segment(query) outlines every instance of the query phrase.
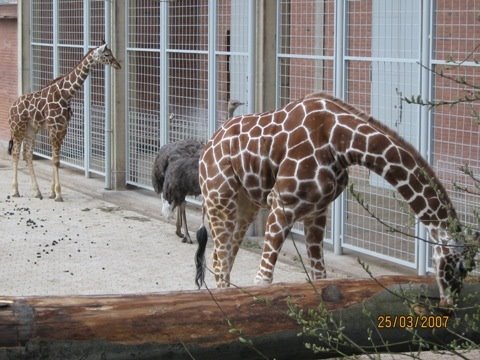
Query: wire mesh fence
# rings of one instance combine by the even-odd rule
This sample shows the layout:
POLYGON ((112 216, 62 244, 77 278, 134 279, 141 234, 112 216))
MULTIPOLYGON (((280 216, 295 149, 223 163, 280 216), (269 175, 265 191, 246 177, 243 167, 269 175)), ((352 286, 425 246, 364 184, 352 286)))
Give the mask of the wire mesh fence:
MULTIPOLYGON (((454 4, 448 1, 425 2, 408 0, 390 2, 378 0, 360 1, 299 1, 277 0, 278 38, 277 50, 278 104, 280 105, 314 91, 324 90, 342 97, 397 131, 404 138, 418 148, 434 167, 440 179, 446 186, 463 221, 472 224, 474 203, 478 203, 479 197, 454 189, 453 182, 465 187, 473 187, 472 180, 459 171, 460 165, 467 164, 478 174, 479 145, 478 128, 474 115, 479 105, 466 105, 438 108, 425 116, 418 105, 407 104, 403 98, 428 93, 432 98, 452 100, 472 92, 464 82, 453 82, 430 72, 430 83, 421 83, 422 64, 433 70, 453 59, 461 63, 450 69, 449 76, 478 84, 479 68, 473 57, 478 45, 479 22, 476 16, 480 1, 454 4), (335 47, 336 36, 335 23, 341 27, 344 36, 335 47), (424 26, 423 12, 427 12, 430 26, 424 26), (336 12, 339 5, 345 10, 341 15, 336 12), (431 45, 424 39, 429 37, 433 39, 431 45), (334 69, 339 60, 342 67, 334 69), (421 63, 426 58, 430 58, 429 63, 421 63)), ((418 243, 410 237, 387 232, 384 227, 363 210, 352 196, 346 194, 340 201, 343 205, 339 231, 342 247, 352 249, 415 268, 419 267, 418 243)), ((425 235, 409 211, 407 204, 398 197, 388 183, 367 169, 356 167, 350 169, 350 178, 372 212, 395 227, 411 235, 425 235)), ((302 232, 302 224, 296 224, 294 231, 302 232)))
MULTIPOLYGON (((420 94, 420 68, 417 63, 421 60, 421 2, 408 0, 392 2, 378 1, 347 2, 346 14, 348 25, 345 56, 346 82, 345 97, 347 101, 366 111, 393 129, 405 139, 419 149, 420 122, 427 119, 420 119, 419 105, 407 105, 402 98, 411 94, 420 94)), ((349 248, 379 255, 412 267, 416 266, 416 258, 415 241, 411 238, 394 233, 385 232, 385 228, 362 209, 348 193, 345 202, 343 246, 349 248)), ((374 173, 363 168, 353 168, 350 173, 350 179, 374 213, 395 227, 411 235, 415 234, 415 223, 406 210, 408 206, 395 196, 395 190, 384 180, 374 173)))
MULTIPOLYGON (((55 78, 68 73, 75 67, 90 48, 101 45, 105 37, 104 12, 104 1, 96 0, 92 1, 80 0, 65 2, 57 1, 31 0, 32 39, 31 46, 31 76, 32 92, 46 85, 55 78)), ((62 147, 61 160, 64 164, 104 175, 105 149, 104 69, 101 67, 92 69, 91 73, 83 87, 71 101, 72 115, 67 134, 62 147)), ((47 130, 43 130, 37 135, 35 153, 42 157, 50 158, 51 150, 47 130)))
MULTIPOLYGON (((189 138, 206 141, 210 135, 209 114, 213 108, 215 128, 228 117, 228 100, 233 99, 246 103, 250 89, 248 85, 249 77, 247 63, 251 51, 247 39, 249 29, 244 20, 248 9, 242 1, 224 0, 214 3, 205 0, 167 3, 133 1, 127 2, 128 114, 128 151, 127 182, 137 186, 151 189, 151 167, 157 152, 163 144, 189 138), (214 96, 210 96, 210 87, 215 87, 214 96), (213 37, 215 45, 210 42, 213 37)), ((237 109, 237 113, 245 112, 246 106, 237 109)))
MULTIPOLYGON (((471 96, 475 90, 471 85, 480 83, 480 67, 478 54, 480 27, 478 15, 480 11, 480 1, 468 1, 464 3, 458 3, 441 0, 435 2, 435 7, 432 15, 435 20, 431 70, 433 74, 432 99, 438 101, 452 101, 471 96)), ((454 105, 437 107, 432 110, 433 122, 431 132, 433 142, 432 151, 432 163, 437 173, 446 187, 454 204, 461 221, 468 225, 475 225, 474 210, 478 206, 480 197, 462 189, 474 190, 475 186, 472 178, 459 169, 465 165, 475 174, 480 174, 480 137, 478 117, 480 110, 480 104, 474 102, 454 105)))
MULTIPOLYGON (((276 57, 270 61, 276 72, 275 92, 278 106, 315 91, 325 91, 341 97, 382 121, 419 149, 432 165, 449 192, 462 220, 469 224, 474 222, 472 209, 480 198, 455 188, 454 183, 462 187, 473 186, 472 179, 458 171, 461 165, 468 165, 476 174, 480 172, 480 141, 476 116, 480 110, 476 104, 440 107, 426 113, 417 105, 407 104, 403 98, 423 94, 429 99, 453 100, 471 93, 470 83, 478 83, 480 75, 477 54, 480 23, 476 17, 480 8, 480 0, 462 2, 401 0, 397 1, 369 0, 356 1, 338 0, 276 0, 276 13, 262 15, 274 19, 276 24, 276 57), (443 72, 447 77, 437 75, 434 71, 443 72)), ((125 57, 126 91, 125 130, 126 183, 151 189, 151 168, 155 155, 163 144, 187 138, 205 140, 230 116, 228 102, 233 99, 245 103, 235 111, 239 114, 256 110, 252 100, 255 87, 253 61, 256 47, 266 38, 262 32, 257 33, 249 20, 261 1, 211 0, 174 2, 131 0, 123 4, 126 16, 116 25, 125 30, 125 57)), ((31 90, 38 89, 56 76, 65 73, 79 61, 87 49, 100 43, 105 32, 105 1, 76 0, 71 2, 31 0, 31 90)), ((87 87, 72 103, 74 113, 62 153, 62 160, 71 165, 101 174, 105 172, 105 84, 103 68, 92 71, 87 87)), ((342 246, 415 268, 420 266, 419 244, 410 238, 388 232, 367 214, 349 194, 339 200, 343 207, 339 228, 327 231, 327 241, 337 240, 333 234, 340 234, 342 246)), ((423 230, 407 211, 407 207, 383 179, 363 168, 352 168, 349 176, 374 213, 405 232, 424 236, 423 230)), ((50 149, 46 133, 37 136, 37 153, 48 158, 50 149)), ((302 224, 295 224, 294 232, 303 233, 302 224)))

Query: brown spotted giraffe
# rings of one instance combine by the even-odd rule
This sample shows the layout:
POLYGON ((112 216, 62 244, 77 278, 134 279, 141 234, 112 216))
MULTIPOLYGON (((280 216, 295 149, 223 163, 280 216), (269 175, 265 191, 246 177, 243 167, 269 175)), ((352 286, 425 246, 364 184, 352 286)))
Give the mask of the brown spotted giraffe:
POLYGON ((15 198, 19 196, 17 175, 20 150, 23 142, 23 155, 30 174, 32 187, 35 197, 43 199, 37 182, 33 166, 33 151, 36 134, 42 127, 47 129, 52 148, 53 177, 50 197, 58 201, 63 201, 59 177, 60 149, 67 131, 72 112, 69 102, 82 87, 84 82, 88 76, 92 67, 97 64, 107 64, 117 69, 121 69, 120 65, 109 48, 105 44, 89 51, 78 64, 67 74, 57 78, 41 89, 35 92, 22 95, 14 103, 10 109, 9 116, 9 123, 11 134, 8 152, 13 156, 13 172, 12 193, 15 198))
MULTIPOLYGON (((454 238, 458 229, 457 215, 444 188, 428 164, 417 151, 397 134, 369 116, 340 100, 321 92, 290 103, 276 111, 236 117, 225 123, 208 142, 200 161, 199 175, 204 204, 214 243, 213 266, 217 287, 229 286, 232 265, 247 228, 261 207, 269 208, 261 263, 255 279, 256 284, 270 284, 280 249, 292 225, 298 220, 304 223, 306 243, 313 279, 326 277, 322 246, 328 205, 343 192, 348 182, 348 167, 352 165, 364 166, 378 174, 395 187, 426 227, 432 240, 436 243, 433 256, 442 304, 452 304, 452 295, 460 290, 466 271, 464 265, 464 246, 454 238)), ((207 234, 203 226, 197 233, 199 244, 197 255, 197 285, 201 286, 204 280, 204 256, 207 234)))

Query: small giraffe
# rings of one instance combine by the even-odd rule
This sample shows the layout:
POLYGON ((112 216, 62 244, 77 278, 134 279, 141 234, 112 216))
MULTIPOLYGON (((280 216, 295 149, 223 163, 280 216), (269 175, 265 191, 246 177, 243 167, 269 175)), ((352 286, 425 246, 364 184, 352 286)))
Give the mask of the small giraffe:
MULTIPOLYGON (((323 93, 318 93, 290 103, 277 111, 235 117, 223 125, 207 143, 199 165, 199 175, 204 207, 214 240, 213 266, 217 287, 229 287, 232 266, 248 226, 254 219, 260 208, 269 208, 261 263, 255 279, 255 284, 271 284, 279 252, 290 229, 296 221, 304 221, 305 239, 313 279, 326 278, 323 254, 323 240, 328 206, 343 192, 348 182, 348 166, 361 165, 375 172, 395 187, 426 227, 435 245, 433 257, 442 304, 452 304, 454 294, 460 291, 466 272, 464 265, 464 247, 455 237, 459 229, 457 215, 444 188, 428 164, 415 149, 397 134, 368 115, 338 99, 323 93)), ((196 283, 200 287, 204 281, 204 254, 208 236, 204 225, 197 233, 198 242, 196 283)))
POLYGON ((19 197, 17 172, 20 150, 23 142, 23 156, 30 174, 32 187, 36 198, 43 199, 37 182, 33 166, 33 151, 36 134, 42 127, 47 129, 52 148, 53 177, 50 197, 58 201, 63 201, 59 177, 60 150, 65 136, 72 113, 70 101, 82 87, 92 67, 97 64, 107 64, 117 69, 121 69, 120 65, 109 48, 104 44, 89 51, 78 64, 66 75, 56 78, 46 86, 36 92, 25 94, 19 97, 10 108, 9 117, 9 123, 11 134, 8 151, 13 156, 13 169, 12 196, 19 197))

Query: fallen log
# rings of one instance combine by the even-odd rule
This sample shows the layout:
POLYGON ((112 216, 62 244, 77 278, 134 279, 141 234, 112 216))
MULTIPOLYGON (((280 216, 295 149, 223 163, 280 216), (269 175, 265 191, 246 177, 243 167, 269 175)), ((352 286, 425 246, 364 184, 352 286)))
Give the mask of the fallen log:
MULTIPOLYGON (((418 344, 412 343, 405 321, 394 326, 381 317, 390 316, 390 322, 409 314, 412 306, 390 292, 391 290, 437 297, 437 290, 432 277, 387 276, 378 278, 378 282, 370 279, 330 279, 317 281, 312 284, 277 284, 267 287, 258 287, 222 289, 151 294, 56 297, 0 297, 0 357, 87 359, 107 358, 112 359, 155 359, 159 358, 178 359, 192 358, 201 359, 253 359, 263 355, 269 358, 284 359, 317 358, 333 354, 316 354, 305 348, 304 342, 313 340, 298 335, 301 329, 295 320, 287 315, 290 303, 304 309, 316 308, 321 302, 332 316, 343 324, 346 335, 362 347, 377 345, 377 351, 386 350, 385 343, 403 342, 396 346, 386 346, 393 351, 418 350, 418 344), (367 335, 367 327, 374 329, 373 335, 367 335)), ((450 340, 449 333, 442 324, 434 321, 422 328, 416 323, 415 328, 431 341, 439 344, 450 340)), ((461 312, 438 313, 432 317, 448 316, 448 327, 453 326, 454 318, 475 310, 471 308, 461 312)), ((480 290, 480 284, 466 284, 463 294, 470 296, 470 300, 480 290)), ((464 329, 463 336, 479 343, 480 339, 478 331, 464 329)), ((354 350, 342 349, 348 353, 359 352, 354 350)))

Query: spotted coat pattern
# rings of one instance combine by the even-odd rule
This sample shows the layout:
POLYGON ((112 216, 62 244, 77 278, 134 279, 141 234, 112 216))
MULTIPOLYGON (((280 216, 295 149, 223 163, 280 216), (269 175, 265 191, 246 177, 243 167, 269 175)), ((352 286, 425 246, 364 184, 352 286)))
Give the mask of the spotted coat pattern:
POLYGON ((441 246, 455 244, 450 229, 457 221, 457 216, 447 193, 429 165, 414 148, 393 131, 352 106, 327 94, 318 93, 290 103, 276 111, 236 117, 225 123, 208 142, 200 161, 199 175, 205 210, 214 242, 213 267, 218 288, 229 286, 231 270, 238 250, 249 224, 253 221, 260 208, 269 208, 261 263, 254 281, 258 284, 272 283, 274 268, 282 245, 293 224, 303 220, 307 250, 313 279, 326 277, 322 246, 328 206, 342 193, 348 182, 348 167, 352 165, 364 166, 378 174, 395 187, 427 229, 432 240, 437 243, 433 256, 442 303, 452 303, 451 293, 459 290, 464 276, 461 247, 441 246))

